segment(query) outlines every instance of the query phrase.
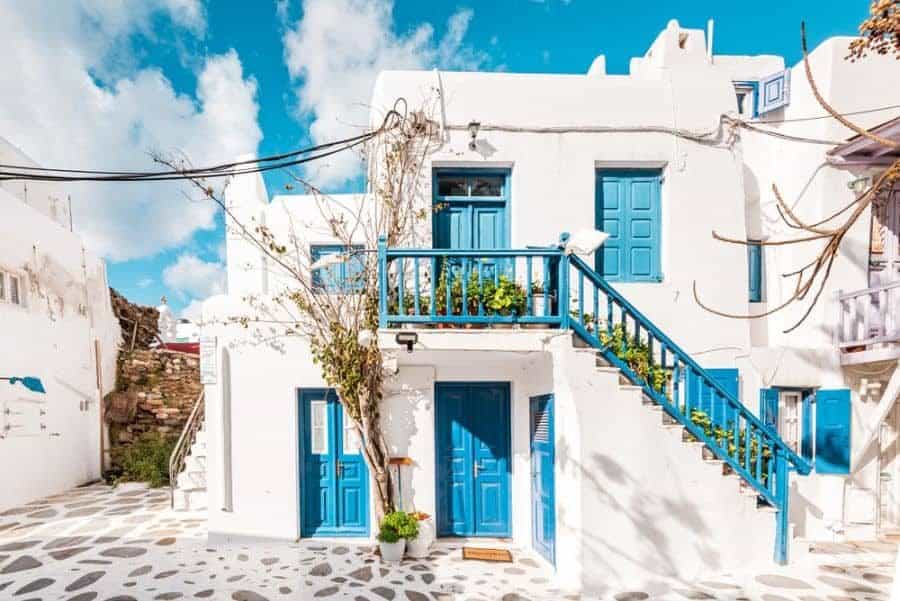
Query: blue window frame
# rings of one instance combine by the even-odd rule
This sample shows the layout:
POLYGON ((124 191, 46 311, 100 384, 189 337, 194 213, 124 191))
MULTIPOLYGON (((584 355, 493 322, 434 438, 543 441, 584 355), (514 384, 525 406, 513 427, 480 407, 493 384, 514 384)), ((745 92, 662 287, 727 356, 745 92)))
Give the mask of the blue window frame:
POLYGON ((735 91, 738 113, 745 118, 756 118, 759 114, 759 108, 758 95, 759 83, 756 81, 733 81, 735 91))
POLYGON ((344 259, 338 262, 312 270, 312 285, 315 290, 323 291, 328 293, 341 292, 357 292, 364 289, 365 259, 362 253, 363 245, 353 245, 348 247, 341 245, 312 245, 310 248, 311 262, 314 263, 326 256, 339 254, 346 255, 344 259))
POLYGON ((814 389, 806 388, 775 387, 760 389, 760 401, 759 418, 779 434, 798 454, 811 462, 815 456, 814 441, 816 436, 814 414, 814 407, 817 393, 814 389))
POLYGON ((763 296, 763 261, 762 259, 763 247, 757 244, 747 244, 748 270, 748 276, 749 302, 762 302, 763 296))
POLYGON ((637 282, 657 282, 662 280, 661 263, 661 173, 657 170, 601 170, 596 172, 596 197, 595 222, 596 228, 609 234, 607 241, 598 249, 595 260, 597 269, 608 281, 637 282))
POLYGON ((433 230, 433 247, 453 249, 500 249, 509 248, 510 233, 509 222, 509 170, 487 169, 435 169, 433 176, 433 201, 434 207, 433 230))

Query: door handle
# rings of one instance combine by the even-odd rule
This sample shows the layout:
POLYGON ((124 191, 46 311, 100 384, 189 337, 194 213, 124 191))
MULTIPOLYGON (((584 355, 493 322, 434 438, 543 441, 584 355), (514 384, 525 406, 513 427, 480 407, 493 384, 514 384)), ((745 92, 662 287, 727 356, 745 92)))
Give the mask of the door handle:
POLYGON ((479 474, 480 466, 479 462, 475 462, 473 468, 474 466, 474 479, 477 479, 479 474))
POLYGON ((342 478, 343 476, 344 467, 341 461, 336 461, 336 474, 337 478, 342 478))

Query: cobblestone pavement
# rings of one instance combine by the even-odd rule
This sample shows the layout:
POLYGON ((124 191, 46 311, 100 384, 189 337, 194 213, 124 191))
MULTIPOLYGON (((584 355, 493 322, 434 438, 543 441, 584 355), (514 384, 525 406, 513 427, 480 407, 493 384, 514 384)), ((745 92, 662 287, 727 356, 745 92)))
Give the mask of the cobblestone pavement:
MULTIPOLYGON (((167 491, 97 485, 81 488, 0 513, 0 600, 125 601, 199 599, 250 601, 290 601, 298 599, 351 599, 355 601, 512 601, 598 598, 567 593, 554 588, 553 575, 527 550, 513 549, 513 564, 496 564, 461 560, 460 544, 440 542, 426 560, 406 560, 399 565, 382 563, 372 552, 372 545, 316 542, 208 546, 203 514, 169 511, 167 491)), ((715 575, 694 584, 658 581, 652 590, 615 591, 602 598, 624 601, 651 599, 748 599, 764 601, 875 601, 888 600, 895 555, 895 545, 871 543, 817 545, 806 559, 786 568, 771 566, 760 572, 727 576, 715 575)))

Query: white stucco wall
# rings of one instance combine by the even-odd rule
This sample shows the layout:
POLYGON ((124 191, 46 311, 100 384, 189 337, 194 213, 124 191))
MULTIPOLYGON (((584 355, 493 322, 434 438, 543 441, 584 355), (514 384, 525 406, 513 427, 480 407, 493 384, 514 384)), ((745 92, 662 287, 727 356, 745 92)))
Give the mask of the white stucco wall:
MULTIPOLYGON (((54 218, 48 194, 66 198, 60 188, 29 187, 27 200, 5 184, 0 189, 0 270, 20 276, 24 301, 22 306, 0 301, 0 376, 35 376, 41 379, 47 394, 38 394, 0 381, 0 472, 4 481, 0 488, 0 510, 30 501, 101 477, 100 406, 102 396, 114 388, 120 329, 112 311, 103 261, 84 250, 80 237, 69 230, 69 219, 54 218)), ((4 140, 0 149, 11 148, 4 140)))

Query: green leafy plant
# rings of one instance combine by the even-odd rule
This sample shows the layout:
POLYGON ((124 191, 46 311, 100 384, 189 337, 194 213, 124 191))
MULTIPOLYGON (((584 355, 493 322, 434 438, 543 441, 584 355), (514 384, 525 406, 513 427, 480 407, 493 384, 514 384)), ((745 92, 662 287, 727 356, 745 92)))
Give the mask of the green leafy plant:
MULTIPOLYGON (((734 423, 730 421, 725 427, 715 423, 707 413, 699 409, 693 408, 689 419, 702 430, 705 436, 712 439, 721 447, 727 450, 728 454, 733 457, 737 452, 738 462, 743 465, 746 455, 746 426, 738 431, 737 440, 735 440, 734 423)), ((750 445, 750 472, 755 474, 755 467, 758 458, 761 464, 760 477, 763 483, 767 482, 769 461, 773 458, 772 450, 768 445, 762 444, 757 436, 751 436, 750 445)))
MULTIPOLYGON (((648 344, 644 342, 637 336, 628 337, 623 324, 618 324, 609 330, 603 328, 602 323, 599 335, 600 342, 604 347, 612 350, 635 374, 641 378, 656 391, 665 394, 672 376, 672 370, 658 365, 652 355, 648 344)), ((585 319, 593 316, 586 314, 585 319)))
POLYGON ((400 539, 413 540, 418 536, 419 530, 419 526, 418 519, 414 516, 403 511, 396 511, 386 514, 381 522, 377 538, 379 542, 390 543, 398 542, 400 539))
POLYGON ((110 450, 113 465, 112 474, 112 483, 127 482, 148 482, 151 487, 160 487, 169 484, 169 460, 175 445, 175 439, 156 434, 150 434, 127 446, 115 447, 110 450))

